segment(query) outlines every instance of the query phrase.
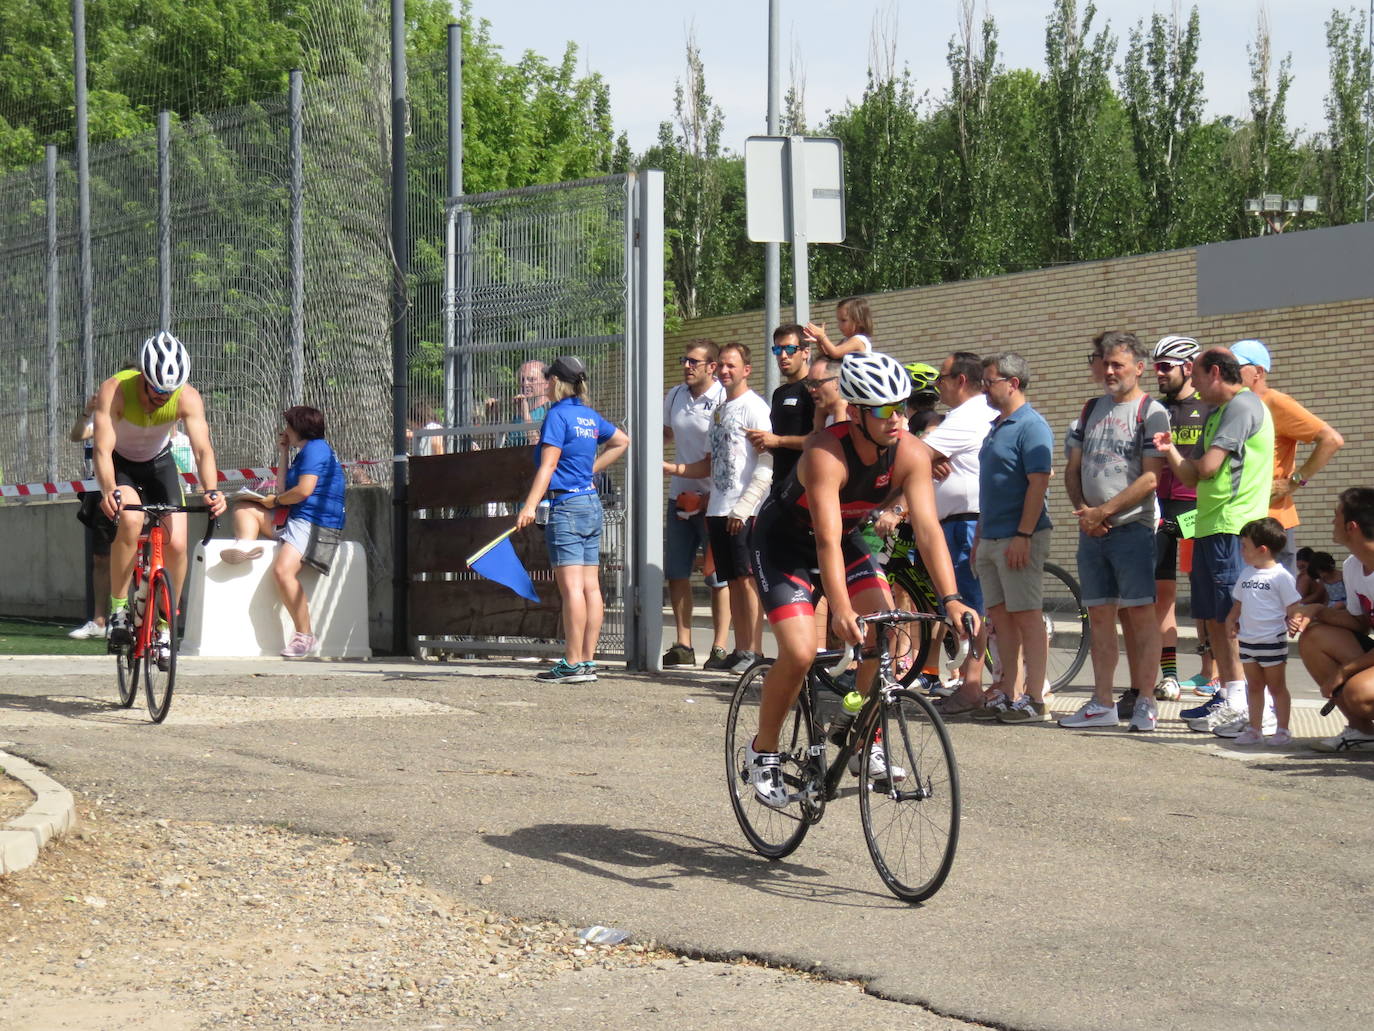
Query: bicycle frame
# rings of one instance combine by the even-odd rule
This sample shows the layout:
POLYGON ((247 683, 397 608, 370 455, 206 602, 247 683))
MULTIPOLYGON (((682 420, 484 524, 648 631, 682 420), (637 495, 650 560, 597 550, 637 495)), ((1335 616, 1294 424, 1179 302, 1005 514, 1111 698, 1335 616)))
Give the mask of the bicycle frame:
MULTIPOLYGON (((145 512, 144 530, 139 535, 131 584, 133 598, 146 585, 149 592, 155 572, 165 568, 166 529, 162 521, 169 514, 208 511, 208 508, 174 505, 121 505, 121 510, 145 512)), ((138 659, 144 656, 151 645, 155 628, 150 620, 140 617, 134 631, 133 658, 138 659)), ((218 520, 212 516, 208 521, 207 528, 201 541, 202 547, 212 538, 218 520)), ((179 607, 179 598, 172 598, 173 608, 179 607)), ((145 607, 152 601, 149 596, 144 603, 145 607)))

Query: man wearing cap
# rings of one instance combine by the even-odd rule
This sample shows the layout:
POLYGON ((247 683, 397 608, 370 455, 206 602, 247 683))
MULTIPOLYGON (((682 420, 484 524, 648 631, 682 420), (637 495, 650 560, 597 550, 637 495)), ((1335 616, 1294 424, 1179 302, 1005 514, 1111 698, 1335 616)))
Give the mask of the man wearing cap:
POLYGON ((1317 417, 1289 395, 1269 387, 1267 377, 1272 368, 1270 352, 1257 338, 1238 341, 1231 349, 1240 365, 1243 383, 1264 402, 1274 422, 1274 470, 1268 515, 1283 524, 1287 535, 1287 547, 1279 557, 1280 563, 1296 577, 1296 527, 1300 524, 1293 496, 1317 474, 1344 444, 1343 435, 1317 417), (1315 445, 1299 468, 1296 461, 1297 444, 1301 442, 1315 445))

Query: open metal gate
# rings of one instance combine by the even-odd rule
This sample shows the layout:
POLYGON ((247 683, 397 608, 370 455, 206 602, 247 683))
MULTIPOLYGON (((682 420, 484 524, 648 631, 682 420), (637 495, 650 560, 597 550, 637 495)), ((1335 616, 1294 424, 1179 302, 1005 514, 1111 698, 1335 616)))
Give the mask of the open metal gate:
POLYGON ((518 402, 522 368, 567 354, 578 355, 588 367, 592 406, 631 435, 630 455, 599 482, 605 514, 601 567, 606 613, 599 654, 646 669, 660 646, 662 601, 662 172, 647 172, 452 198, 448 201, 445 372, 446 410, 442 428, 417 431, 417 438, 442 437, 445 455, 410 458, 409 626, 415 649, 477 653, 549 654, 562 651, 557 594, 538 527, 517 535, 516 546, 542 599, 536 606, 466 570, 463 559, 509 526, 533 476, 540 401, 518 402))

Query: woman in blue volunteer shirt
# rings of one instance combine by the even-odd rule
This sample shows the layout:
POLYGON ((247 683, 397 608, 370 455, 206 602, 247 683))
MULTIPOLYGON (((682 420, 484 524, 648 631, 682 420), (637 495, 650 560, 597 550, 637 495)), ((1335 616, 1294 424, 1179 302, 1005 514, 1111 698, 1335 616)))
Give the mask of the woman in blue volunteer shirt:
POLYGON ((316 647, 305 594, 298 579, 303 563, 327 575, 344 526, 345 476, 332 447, 324 440, 325 420, 319 409, 298 405, 283 412, 284 426, 277 438, 281 451, 278 469, 285 470, 283 491, 236 502, 232 514, 236 543, 221 553, 225 562, 236 563, 261 557, 263 549, 255 540, 275 534, 280 543, 273 560, 273 574, 282 600, 296 631, 281 654, 286 657, 304 657, 316 647), (292 448, 298 451, 288 467, 287 460, 292 448))
POLYGON ((538 467, 529 494, 517 517, 517 530, 535 523, 537 507, 546 497, 551 506, 546 531, 550 559, 561 598, 565 636, 565 655, 554 667, 537 675, 540 680, 576 683, 596 680, 594 656, 603 620, 603 603, 599 580, 600 544, 603 521, 602 507, 593 477, 622 457, 629 445, 629 437, 585 403, 588 393, 586 368, 580 359, 565 355, 549 367, 547 391, 550 404, 540 429, 540 442, 536 448, 538 467))

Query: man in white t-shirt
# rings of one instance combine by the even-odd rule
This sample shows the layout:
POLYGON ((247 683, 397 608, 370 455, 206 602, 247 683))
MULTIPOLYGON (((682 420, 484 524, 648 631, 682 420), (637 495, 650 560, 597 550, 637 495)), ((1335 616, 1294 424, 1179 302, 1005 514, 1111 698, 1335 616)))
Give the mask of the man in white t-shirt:
MULTIPOLYGON (((935 493, 937 512, 953 564, 959 593, 981 618, 985 613, 981 585, 972 568, 972 552, 979 512, 979 452, 997 413, 982 390, 982 358, 971 352, 954 352, 945 358, 935 383, 941 401, 949 410, 943 421, 921 439, 934 452, 935 493)), ((952 715, 973 711, 983 704, 982 676, 986 629, 982 638, 972 648, 961 672, 962 681, 957 692, 942 704, 952 715)))
POLYGON ((1371 636, 1371 617, 1374 613, 1374 488, 1348 488, 1338 497, 1333 522, 1333 541, 1351 551, 1343 566, 1343 579, 1347 594, 1345 606, 1331 607, 1314 604, 1300 607, 1294 618, 1294 629, 1301 631, 1300 650, 1303 662, 1324 696, 1332 698, 1348 725, 1335 737, 1318 740, 1314 747, 1325 752, 1374 751, 1374 640, 1371 636))
MULTIPOLYGON (((691 577, 696 556, 707 544, 705 509, 711 490, 709 475, 692 479, 671 474, 665 537, 664 567, 677 638, 662 658, 664 667, 696 666, 692 639, 692 617, 693 607, 691 577)), ((677 462, 690 465, 710 456, 711 418, 717 406, 724 401, 725 391, 716 378, 718 347, 709 340, 691 341, 681 360, 683 381, 666 394, 663 406, 664 441, 675 445, 677 462)), ((727 669, 725 646, 729 616, 724 582, 711 575, 706 580, 710 588, 714 641, 705 669, 727 669)))
POLYGON ((727 583, 736 648, 727 659, 733 672, 744 672, 762 658, 762 612, 749 553, 749 537, 753 518, 771 483, 771 454, 760 454, 749 441, 746 430, 771 428, 771 411, 766 401, 749 388, 748 379, 752 369, 748 346, 731 342, 720 349, 716 372, 726 399, 713 410, 710 434, 710 455, 694 463, 666 463, 669 473, 690 478, 710 474, 711 492, 705 517, 718 577, 727 583))

